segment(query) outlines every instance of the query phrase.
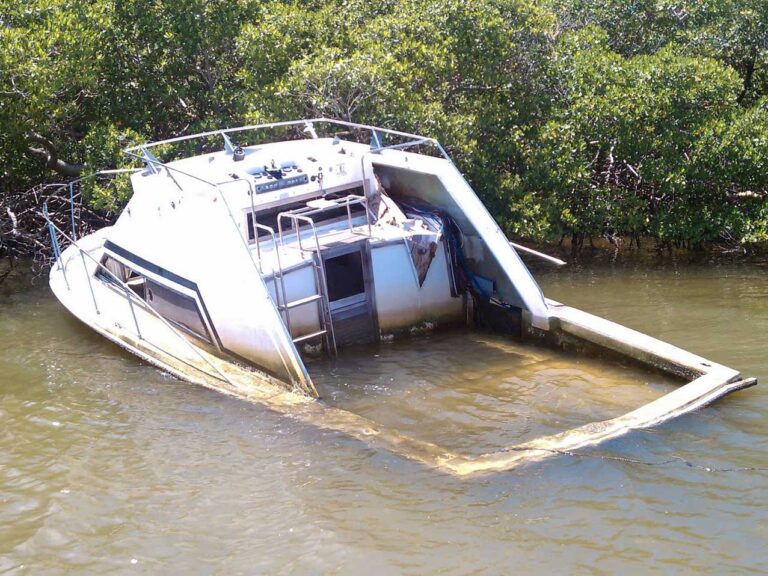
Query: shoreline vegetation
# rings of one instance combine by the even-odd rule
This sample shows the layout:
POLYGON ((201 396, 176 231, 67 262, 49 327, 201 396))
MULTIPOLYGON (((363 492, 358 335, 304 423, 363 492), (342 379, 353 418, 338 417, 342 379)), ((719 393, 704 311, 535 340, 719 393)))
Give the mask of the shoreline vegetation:
MULTIPOLYGON (((373 4, 355 0, 316 2, 171 0, 73 3, 65 0, 0 1, 0 249, 0 259, 50 257, 41 211, 42 199, 51 197, 45 183, 66 182, 102 169, 132 166, 120 151, 131 144, 193 132, 286 119, 326 116, 431 135, 441 142, 509 236, 551 251, 577 254, 595 244, 598 250, 647 252, 706 251, 733 256, 768 251, 768 3, 763 0, 723 0, 706 4, 695 0, 544 0, 534 3, 521 0, 387 0, 373 4)), ((93 180, 78 189, 85 231, 110 223, 131 194, 126 177, 93 180)), ((68 194, 65 188, 50 200, 55 216, 66 226, 68 194)))

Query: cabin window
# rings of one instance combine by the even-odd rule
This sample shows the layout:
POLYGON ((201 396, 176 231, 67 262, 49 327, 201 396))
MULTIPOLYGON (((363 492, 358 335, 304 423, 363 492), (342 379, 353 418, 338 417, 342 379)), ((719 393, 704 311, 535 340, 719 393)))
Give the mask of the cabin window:
POLYGON ((107 281, 114 281, 114 276, 122 282, 127 281, 130 276, 131 270, 126 266, 108 255, 104 255, 98 268, 96 274, 107 281))
POLYGON ((141 298, 146 300, 146 278, 134 271, 131 271, 131 274, 129 278, 126 282, 129 288, 141 298))
POLYGON ((365 293, 365 286, 361 251, 355 251, 327 259, 324 262, 327 283, 329 302, 335 302, 353 296, 365 293))
POLYGON ((149 279, 145 279, 145 301, 164 318, 183 330, 192 334, 206 341, 211 342, 210 335, 200 313, 199 308, 195 299, 159 284, 149 279))
POLYGON ((135 293, 141 298, 145 300, 145 278, 139 273, 108 255, 104 255, 96 273, 102 280, 116 284, 115 277, 125 284, 135 293))

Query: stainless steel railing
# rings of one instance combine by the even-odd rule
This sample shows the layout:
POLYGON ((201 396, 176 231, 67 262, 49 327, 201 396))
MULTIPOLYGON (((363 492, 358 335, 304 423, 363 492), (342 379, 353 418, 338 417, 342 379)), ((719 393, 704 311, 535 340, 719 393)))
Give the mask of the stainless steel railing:
MULTIPOLYGON (((282 224, 283 219, 288 219, 296 230, 298 251, 306 252, 314 250, 316 254, 316 280, 318 292, 322 299, 324 330, 327 334, 327 351, 336 354, 336 342, 332 319, 330 315, 330 306, 327 293, 327 277, 319 239, 314 221, 308 216, 291 212, 278 213, 278 233, 281 247, 284 245, 284 240, 282 224), (314 241, 314 249, 303 247, 301 241, 301 233, 299 221, 303 221, 309 225, 311 230, 311 237, 314 241)), ((275 244, 274 251, 279 252, 279 247, 275 244)))
POLYGON ((92 282, 92 276, 89 272, 86 262, 86 258, 93 262, 99 272, 108 276, 111 282, 121 288, 129 307, 138 340, 146 340, 142 333, 134 305, 135 301, 154 316, 177 337, 184 342, 195 355, 218 374, 221 378, 233 387, 238 386, 214 364, 208 359, 182 334, 155 309, 131 290, 127 284, 82 248, 74 238, 69 236, 50 219, 46 201, 43 205, 43 213, 50 233, 53 251, 59 268, 62 272, 68 290, 72 289, 66 274, 67 267, 62 258, 62 252, 58 238, 58 234, 70 243, 70 247, 75 247, 79 253, 83 266, 83 271, 86 277, 95 311, 97 315, 101 314, 92 282))
MULTIPOLYGON (((102 176, 112 176, 122 174, 134 173, 140 171, 140 168, 128 168, 126 169, 107 169, 98 171, 76 179, 66 183, 57 183, 47 184, 40 186, 40 190, 55 189, 54 192, 59 191, 66 188, 68 190, 69 204, 69 218, 71 237, 76 240, 78 235, 76 208, 75 200, 82 197, 81 192, 74 193, 75 185, 102 176)), ((46 203, 46 213, 47 211, 47 201, 46 203)))
POLYGON ((370 151, 377 152, 388 149, 404 149, 420 145, 427 144, 434 146, 437 150, 446 160, 451 160, 436 139, 420 135, 358 123, 320 117, 312 119, 268 123, 216 130, 181 136, 158 141, 141 144, 124 149, 125 154, 132 154, 143 159, 148 155, 141 156, 132 153, 139 152, 144 152, 154 147, 182 142, 212 136, 221 136, 225 147, 232 145, 227 135, 240 132, 266 130, 274 128, 297 126, 304 126, 304 132, 312 138, 318 138, 314 126, 316 124, 327 124, 368 131, 371 133, 372 146, 370 151), (408 142, 390 145, 383 145, 380 138, 382 134, 412 139, 408 142))
MULTIPOLYGON (((312 138, 318 138, 314 124, 327 124, 369 131, 371 135, 371 153, 377 153, 387 149, 405 149, 426 144, 434 146, 443 157, 451 162, 441 145, 434 139, 404 132, 362 124, 324 118, 317 119, 278 122, 212 131, 177 137, 130 147, 123 150, 127 155, 142 162, 156 173, 164 169, 180 190, 184 188, 174 174, 195 180, 216 190, 226 209, 229 216, 256 271, 261 275, 261 250, 257 231, 262 226, 255 221, 254 190, 250 182, 243 180, 249 189, 256 246, 256 259, 248 243, 247 234, 243 234, 220 185, 160 161, 148 149, 155 147, 214 135, 221 136, 226 150, 232 149, 232 143, 227 135, 250 130, 264 130, 281 127, 303 126, 305 132, 312 138), (382 144, 382 134, 411 139, 406 142, 386 146, 382 144)), ((101 171, 62 185, 69 188, 71 237, 67 235, 52 222, 45 206, 45 216, 48 223, 55 257, 69 287, 66 270, 61 261, 61 250, 56 237, 57 230, 81 251, 81 258, 91 257, 77 246, 77 223, 75 215, 75 197, 74 186, 81 181, 99 176, 135 172, 139 169, 118 169, 101 171)), ((320 249, 314 222, 305 214, 290 215, 296 226, 299 248, 303 250, 298 220, 310 223, 319 255, 320 249)), ((369 236, 371 232, 370 215, 365 198, 349 196, 346 200, 348 223, 352 230, 351 204, 359 202, 365 205, 369 236)), ((110 273, 128 292, 125 293, 132 308, 133 304, 132 290, 110 273)), ((279 252, 274 230, 264 227, 271 235, 275 251, 279 252)), ((169 323, 143 301, 142 305, 149 309, 173 330, 169 323)), ((280 224, 281 214, 278 218, 280 244, 283 244, 283 233, 280 224)), ((319 258, 323 279, 325 274, 322 258, 319 258)), ((96 310, 98 306, 91 285, 91 293, 96 310)), ((141 330, 135 321, 137 334, 141 339, 141 330)), ((285 288, 283 284, 281 295, 285 301, 285 288)), ((282 265, 278 263, 282 284, 282 265)), ((131 313, 136 320, 134 309, 131 313)))

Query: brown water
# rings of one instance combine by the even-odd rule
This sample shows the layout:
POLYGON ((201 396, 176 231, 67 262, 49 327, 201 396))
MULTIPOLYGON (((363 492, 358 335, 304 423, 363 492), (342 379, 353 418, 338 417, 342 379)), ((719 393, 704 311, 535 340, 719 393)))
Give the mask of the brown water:
MULTIPOLYGON (((768 267, 763 263, 665 263, 594 264, 537 274, 548 296, 634 327, 762 379, 764 385, 738 393, 709 408, 649 431, 635 432, 578 456, 565 456, 505 473, 466 480, 452 478, 387 452, 171 378, 104 341, 67 315, 44 286, 18 292, 19 281, 0 287, 0 574, 118 573, 277 574, 506 573, 510 572, 763 573, 768 565, 768 471, 740 469, 768 467, 768 267), (601 455, 624 457, 658 465, 603 459, 601 455)), ((626 411, 671 389, 672 383, 659 375, 586 359, 565 357, 484 333, 438 333, 348 353, 335 362, 314 361, 310 368, 328 402, 466 454, 474 454, 626 411)))

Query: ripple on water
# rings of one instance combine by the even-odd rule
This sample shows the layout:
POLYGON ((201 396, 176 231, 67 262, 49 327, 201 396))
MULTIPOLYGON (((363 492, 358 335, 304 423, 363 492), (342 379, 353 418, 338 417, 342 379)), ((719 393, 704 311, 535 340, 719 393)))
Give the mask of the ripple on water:
MULTIPOLYGON (((766 564, 768 509, 765 471, 721 473, 716 469, 743 466, 767 467, 768 393, 763 385, 656 429, 633 433, 581 454, 466 481, 439 474, 396 455, 170 378, 110 345, 71 319, 44 289, 12 295, 0 309, 0 573, 23 564, 30 573, 362 573, 497 573, 517 568, 529 572, 761 572, 766 564), (713 472, 684 464, 711 465, 713 472)), ((437 334, 343 354, 337 362, 313 362, 311 368, 327 400, 411 435, 474 454, 626 411, 667 391, 671 383, 656 375, 580 358, 569 358, 480 333, 437 334)), ((630 268, 610 267, 556 272, 541 279, 552 296, 671 341, 767 380, 764 334, 768 326, 765 277, 742 269, 630 268)))

